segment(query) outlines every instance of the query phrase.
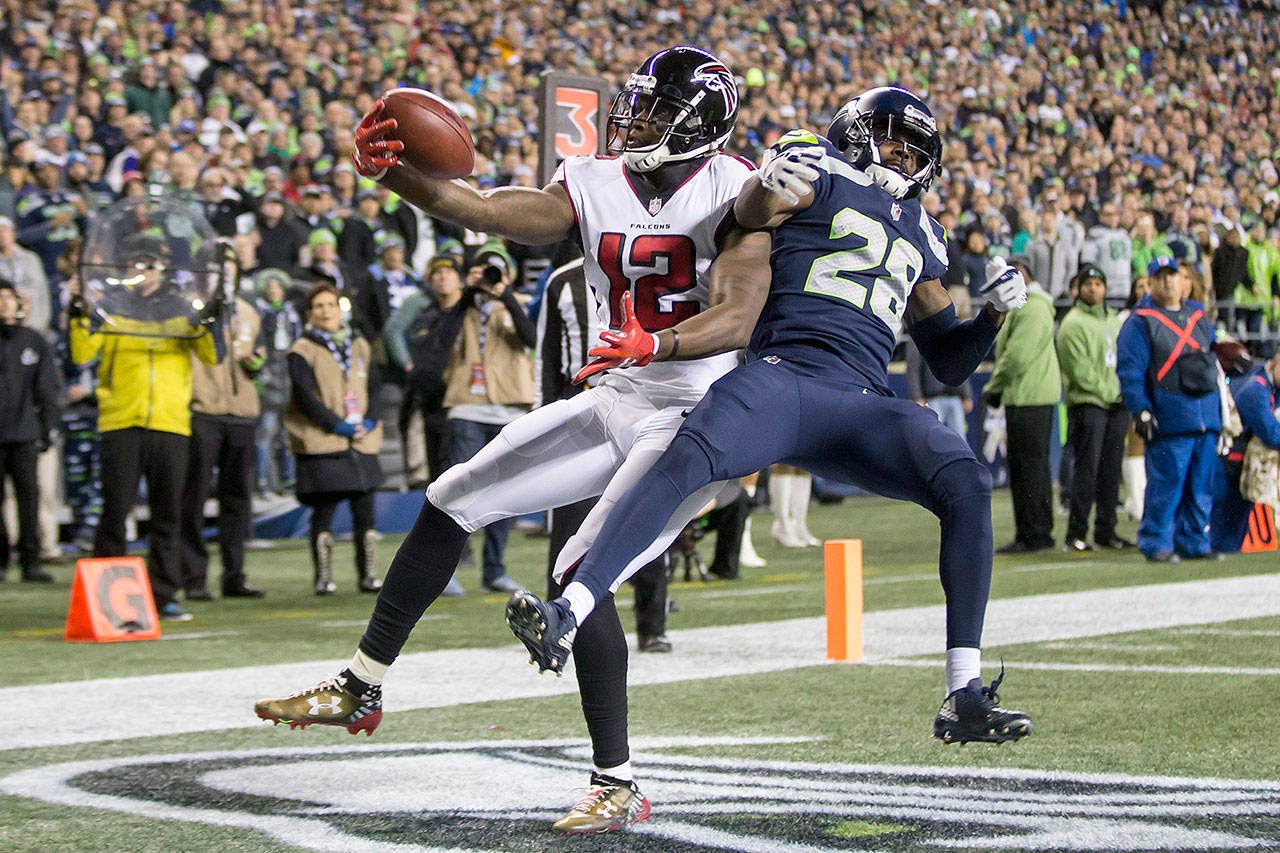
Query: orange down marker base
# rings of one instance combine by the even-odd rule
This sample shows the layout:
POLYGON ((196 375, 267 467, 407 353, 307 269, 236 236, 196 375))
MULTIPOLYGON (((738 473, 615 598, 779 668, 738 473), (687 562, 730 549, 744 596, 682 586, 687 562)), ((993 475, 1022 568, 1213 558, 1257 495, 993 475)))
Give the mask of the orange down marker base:
POLYGON ((863 606, 862 541, 858 539, 826 541, 824 547, 827 635, 827 659, 859 663, 863 658, 863 606))
POLYGON ((1254 553, 1276 551, 1278 547, 1276 526, 1271 506, 1266 504, 1255 503, 1251 513, 1245 537, 1241 549, 1241 553, 1254 553))
POLYGON ((160 637, 160 628, 144 561, 137 557, 78 559, 63 640, 86 642, 112 642, 156 639, 160 637))

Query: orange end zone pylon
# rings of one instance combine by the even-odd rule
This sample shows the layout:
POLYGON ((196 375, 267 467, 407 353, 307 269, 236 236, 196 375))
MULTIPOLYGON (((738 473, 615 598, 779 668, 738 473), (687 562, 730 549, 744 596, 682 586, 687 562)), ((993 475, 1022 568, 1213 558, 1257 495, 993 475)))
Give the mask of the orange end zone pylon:
POLYGON ((1276 551, 1278 547, 1273 511, 1270 505, 1255 503, 1249 519, 1246 535, 1241 548, 1241 553, 1252 553, 1276 551))
POLYGON ((859 663, 863 658, 863 604, 862 543, 860 539, 826 541, 824 547, 827 636, 827 659, 859 663))
POLYGON ((158 639, 160 634, 159 622, 144 560, 137 557, 82 559, 77 562, 64 634, 65 641, 110 642, 158 639))

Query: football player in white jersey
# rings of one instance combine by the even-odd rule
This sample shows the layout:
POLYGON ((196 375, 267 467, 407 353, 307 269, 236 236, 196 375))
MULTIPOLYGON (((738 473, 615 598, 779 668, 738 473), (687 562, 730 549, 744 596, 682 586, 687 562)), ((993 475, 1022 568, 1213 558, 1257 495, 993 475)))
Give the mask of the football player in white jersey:
MULTIPOLYGON (((433 216, 534 246, 575 238, 584 250, 586 279, 596 298, 602 327, 614 329, 578 378, 599 374, 594 388, 520 416, 469 461, 454 466, 429 487, 423 509, 391 564, 368 627, 350 664, 340 674, 291 696, 257 702, 257 716, 279 723, 336 725, 371 733, 381 720, 381 681, 419 619, 449 581, 469 533, 500 518, 547 509, 600 495, 598 503, 557 559, 556 579, 561 585, 590 545, 609 510, 657 458, 712 382, 737 364, 737 353, 723 353, 723 327, 740 328, 744 347, 769 287, 769 268, 740 261, 769 246, 769 234, 735 228, 733 202, 754 167, 722 152, 735 123, 739 99, 733 74, 717 58, 695 47, 677 46, 652 55, 629 79, 609 110, 611 157, 569 157, 544 189, 506 187, 480 192, 463 181, 432 180, 399 159, 394 120, 382 119, 380 101, 357 126, 356 167, 433 216)), ((626 643, 611 599, 579 628, 575 664, 595 762, 589 795, 554 826, 562 832, 593 832, 619 828, 649 817, 649 805, 633 782, 626 736, 626 643)), ((673 516, 658 540, 636 559, 643 565, 660 553, 723 485, 716 482, 692 496, 673 516)))

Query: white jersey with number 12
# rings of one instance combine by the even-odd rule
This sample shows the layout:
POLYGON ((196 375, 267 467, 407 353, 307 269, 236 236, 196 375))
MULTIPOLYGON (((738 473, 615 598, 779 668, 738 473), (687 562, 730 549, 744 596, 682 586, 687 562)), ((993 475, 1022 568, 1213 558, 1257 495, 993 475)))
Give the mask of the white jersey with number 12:
MULTIPOLYGON (((585 278, 595 298, 600 327, 617 329, 621 321, 621 294, 630 290, 638 321, 649 332, 667 329, 709 307, 709 271, 725 232, 732 224, 732 205, 753 168, 746 160, 719 153, 707 159, 666 201, 639 191, 619 158, 571 157, 560 164, 553 178, 565 187, 574 209, 578 233, 585 255, 585 278)), ((710 384, 738 363, 738 353, 731 352, 696 360, 653 362, 646 366, 610 371, 608 375, 626 379, 645 395, 694 402, 702 398, 710 384)))

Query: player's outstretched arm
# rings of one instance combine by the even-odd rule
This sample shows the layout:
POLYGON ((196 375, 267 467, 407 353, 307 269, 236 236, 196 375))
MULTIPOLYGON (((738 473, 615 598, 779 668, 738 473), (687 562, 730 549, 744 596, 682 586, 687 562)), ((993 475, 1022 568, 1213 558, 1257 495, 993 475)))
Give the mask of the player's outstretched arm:
POLYGON ((951 296, 938 278, 915 284, 908 301, 903 323, 936 378, 948 385, 961 385, 978 366, 989 351, 1003 322, 1004 314, 988 301, 972 320, 961 322, 957 317, 951 296))
POLYGON ((739 224, 748 229, 769 229, 776 228, 797 212, 807 209, 815 199, 813 185, 823 171, 819 168, 826 151, 819 145, 785 144, 785 139, 781 148, 775 147, 767 149, 759 171, 746 182, 735 203, 735 215, 739 224))
POLYGON ((563 187, 556 182, 543 189, 520 187, 502 187, 481 191, 461 180, 448 181, 429 178, 402 161, 387 171, 381 182, 404 199, 434 216, 472 230, 490 232, 525 245, 545 245, 567 238, 574 223, 573 208, 563 187))
POLYGON ((444 219, 472 230, 490 232, 527 245, 544 245, 567 238, 574 223, 574 211, 564 188, 555 183, 544 189, 505 187, 481 192, 461 180, 442 180, 429 178, 400 159, 404 144, 390 135, 397 127, 396 119, 382 118, 383 102, 378 100, 356 127, 353 162, 358 174, 380 182, 409 202, 438 218, 444 219))

